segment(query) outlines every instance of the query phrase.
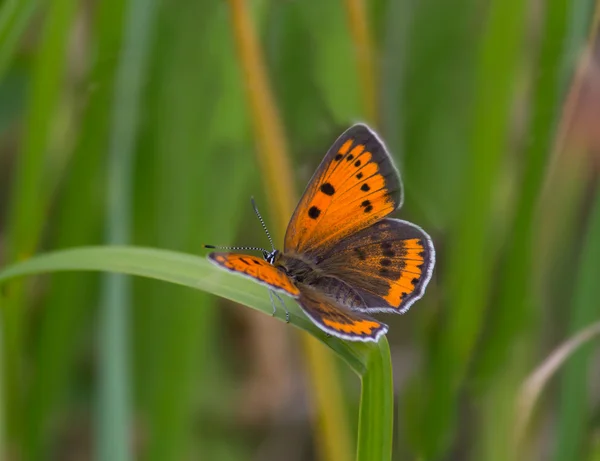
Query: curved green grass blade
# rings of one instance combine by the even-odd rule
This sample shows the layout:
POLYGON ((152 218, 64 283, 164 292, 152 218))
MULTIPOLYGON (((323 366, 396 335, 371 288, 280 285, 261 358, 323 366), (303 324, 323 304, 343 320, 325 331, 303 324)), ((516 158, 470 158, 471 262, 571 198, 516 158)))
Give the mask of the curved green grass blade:
MULTIPOLYGON (((520 442, 524 437, 534 409, 543 391, 547 388, 550 381, 554 376, 569 360, 581 353, 581 349, 594 338, 600 335, 600 322, 596 322, 573 335, 552 351, 550 355, 528 376, 521 386, 517 402, 517 419, 515 427, 516 439, 520 442)), ((568 366, 564 368, 568 371, 568 366)))
MULTIPOLYGON (((83 247, 46 253, 4 268, 0 273, 0 285, 13 278, 58 271, 106 271, 152 278, 190 287, 223 297, 271 315, 272 308, 265 288, 249 279, 224 271, 210 263, 206 258, 167 250, 122 246, 83 247)), ((384 338, 377 343, 352 343, 328 336, 303 315, 295 303, 287 303, 290 314, 290 323, 296 327, 306 331, 335 351, 362 379, 362 389, 359 425, 357 460, 390 460, 392 453, 393 397, 392 369, 388 341, 384 338)), ((284 322, 285 313, 280 309, 275 316, 284 322)), ((7 291, 11 286, 4 286, 7 291)))
MULTIPOLYGON (((82 247, 43 254, 7 267, 0 271, 0 283, 14 277, 59 271, 106 271, 148 277, 190 287, 223 297, 271 315, 272 309, 266 289, 251 280, 224 271, 213 265, 206 258, 166 250, 121 246, 109 246, 107 247, 82 247)), ((333 337, 329 338, 300 312, 298 308, 289 303, 290 323, 295 326, 306 331, 332 348, 360 375, 365 374, 369 352, 377 347, 371 344, 345 342, 333 337)), ((280 309, 275 316, 284 321, 285 315, 280 309)))
MULTIPOLYGON (((16 277, 59 271, 108 271, 157 279, 197 289, 232 300, 271 315, 272 309, 266 289, 253 281, 224 271, 213 265, 206 258, 166 250, 121 246, 82 247, 43 254, 9 266, 0 271, 0 284, 16 277)), ((295 303, 288 303, 291 324, 306 331, 327 345, 349 364, 356 373, 362 377, 362 390, 358 440, 357 460, 391 460, 393 417, 393 392, 391 364, 389 346, 385 338, 378 343, 351 343, 327 336, 303 315, 295 303)), ((279 320, 284 320, 285 314, 280 309, 276 315, 279 320)), ((9 291, 10 285, 3 288, 9 291)))

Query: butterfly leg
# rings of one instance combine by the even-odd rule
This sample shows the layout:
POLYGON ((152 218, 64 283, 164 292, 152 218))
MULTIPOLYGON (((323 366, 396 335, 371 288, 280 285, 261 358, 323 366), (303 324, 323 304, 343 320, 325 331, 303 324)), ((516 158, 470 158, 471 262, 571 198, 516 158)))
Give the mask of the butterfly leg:
POLYGON ((273 295, 274 292, 272 290, 268 290, 271 304, 273 309, 272 314, 272 316, 275 316, 277 311, 277 310, 273 295))
POLYGON ((288 310, 284 301, 279 295, 278 293, 274 292, 273 293, 275 296, 280 302, 286 314, 286 323, 289 323, 290 321, 290 315, 288 310))

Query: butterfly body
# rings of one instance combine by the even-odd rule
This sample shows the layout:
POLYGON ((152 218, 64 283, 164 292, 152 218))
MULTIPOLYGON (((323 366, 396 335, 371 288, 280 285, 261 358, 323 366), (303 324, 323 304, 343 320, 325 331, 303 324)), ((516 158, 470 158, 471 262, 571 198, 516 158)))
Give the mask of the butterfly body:
POLYGON ((317 260, 310 260, 300 255, 290 255, 283 253, 279 253, 273 264, 276 268, 280 270, 294 282, 301 292, 310 289, 323 294, 335 302, 352 309, 365 308, 366 306, 359 294, 349 285, 343 281, 320 268, 317 260))
POLYGON ((283 292, 296 299, 305 313, 320 328, 332 335, 349 340, 376 341, 387 332, 387 325, 365 315, 374 312, 403 313, 423 295, 432 273, 435 261, 435 251, 430 237, 419 227, 409 222, 385 217, 401 206, 402 188, 399 175, 381 140, 365 125, 357 124, 342 134, 330 149, 308 185, 292 217, 285 236, 283 251, 263 252, 263 258, 235 253, 210 253, 209 259, 225 269, 249 277, 273 290, 283 292))

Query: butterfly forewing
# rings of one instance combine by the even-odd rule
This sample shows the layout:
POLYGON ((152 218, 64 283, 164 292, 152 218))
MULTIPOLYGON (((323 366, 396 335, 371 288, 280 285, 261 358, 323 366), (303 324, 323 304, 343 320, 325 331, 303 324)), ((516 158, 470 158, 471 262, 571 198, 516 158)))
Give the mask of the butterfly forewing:
POLYGON ((401 203, 402 188, 399 175, 381 140, 366 125, 356 124, 341 135, 328 152, 309 184, 291 220, 286 233, 284 251, 317 256, 336 245, 341 240, 377 222, 395 210, 401 203))
POLYGON ((354 288, 363 299, 367 307, 361 310, 368 312, 386 311, 403 313, 417 300, 422 296, 430 279, 435 262, 435 252, 430 237, 419 227, 409 222, 388 218, 340 242, 326 254, 318 266, 322 271, 342 280, 354 288))
POLYGON ((263 259, 250 255, 234 253, 222 253, 216 252, 208 255, 209 260, 218 265, 232 272, 249 277, 260 283, 268 286, 269 288, 283 292, 293 297, 298 297, 300 292, 294 282, 281 271, 263 259))
POLYGON ((353 312, 316 290, 308 288, 303 290, 298 300, 298 302, 307 315, 319 328, 328 333, 335 336, 355 341, 377 341, 379 337, 387 332, 388 328, 385 324, 357 312, 353 312))

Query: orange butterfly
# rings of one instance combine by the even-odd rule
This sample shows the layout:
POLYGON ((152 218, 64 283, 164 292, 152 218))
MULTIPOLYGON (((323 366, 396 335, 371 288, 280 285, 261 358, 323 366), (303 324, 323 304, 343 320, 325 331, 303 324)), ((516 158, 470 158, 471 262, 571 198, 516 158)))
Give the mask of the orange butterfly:
POLYGON ((364 314, 375 312, 403 313, 422 296, 431 277, 435 261, 435 251, 430 237, 419 227, 409 222, 385 217, 402 205, 402 187, 399 174, 383 143, 373 131, 363 124, 356 124, 341 135, 330 149, 309 183, 291 219, 286 232, 283 252, 276 250, 260 214, 255 210, 273 246, 272 252, 259 248, 220 248, 239 250, 249 249, 262 251, 263 258, 244 254, 215 252, 208 255, 210 261, 232 272, 247 276, 264 285, 283 303, 276 292, 282 292, 296 299, 307 316, 320 328, 329 334, 351 341, 376 341, 389 330, 386 325, 364 314))

